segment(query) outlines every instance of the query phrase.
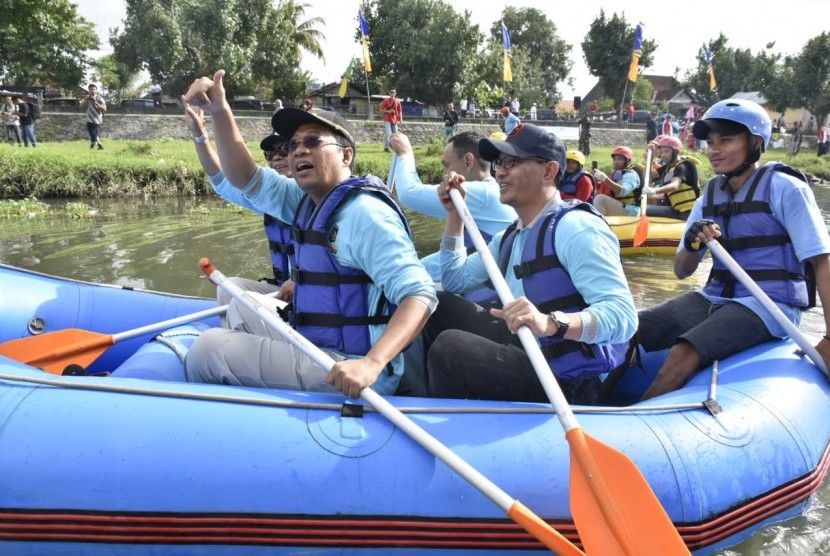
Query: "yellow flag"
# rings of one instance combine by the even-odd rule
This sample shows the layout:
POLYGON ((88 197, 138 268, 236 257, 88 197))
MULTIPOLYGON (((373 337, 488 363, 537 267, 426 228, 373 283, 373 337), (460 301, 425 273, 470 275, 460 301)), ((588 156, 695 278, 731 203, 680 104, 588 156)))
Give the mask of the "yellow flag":
POLYGON ((502 21, 501 26, 504 50, 503 59, 503 80, 506 82, 512 82, 512 66, 511 53, 510 53, 512 46, 508 29, 502 21))
POLYGON ((628 73, 628 80, 636 83, 638 75, 638 68, 639 60, 642 55, 642 30, 643 24, 641 23, 637 25, 635 33, 635 39, 633 51, 628 73))
POLYGON ((369 74, 372 70, 369 52, 369 27, 363 11, 363 6, 360 6, 359 11, 359 15, 363 52, 364 69, 369 74))
POLYGON ((367 73, 371 73, 372 69, 369 52, 368 41, 367 37, 363 37, 363 56, 364 68, 367 73))
POLYGON ((354 59, 352 59, 347 69, 343 74, 338 96, 343 99, 347 93, 349 80, 351 79, 353 70, 354 59))
POLYGON ((705 60, 707 64, 707 70, 706 70, 710 77, 710 91, 716 91, 717 87, 714 71, 711 52, 708 47, 704 44, 703 48, 705 60))

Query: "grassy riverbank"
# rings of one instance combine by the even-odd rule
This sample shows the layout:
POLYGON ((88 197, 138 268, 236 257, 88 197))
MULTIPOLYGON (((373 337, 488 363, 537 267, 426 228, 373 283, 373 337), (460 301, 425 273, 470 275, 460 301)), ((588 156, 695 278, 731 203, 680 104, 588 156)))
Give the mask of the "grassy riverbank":
MULTIPOLYGON (((0 145, 0 198, 9 199, 36 198, 78 198, 168 195, 197 195, 210 194, 212 190, 200 166, 192 144, 184 141, 114 141, 106 141, 105 150, 90 150, 86 141, 40 144, 37 150, 0 145)), ((359 145, 356 167, 357 175, 374 174, 385 180, 389 169, 390 157, 379 144, 359 145)), ((810 175, 830 181, 830 157, 819 158, 813 153, 802 153, 790 161, 783 150, 772 150, 764 155, 764 160, 783 160, 810 175)), ((440 182, 441 164, 441 148, 439 144, 416 148, 416 160, 419 173, 425 183, 440 182)), ((600 162, 600 168, 610 167, 610 148, 594 147, 589 158, 600 162)), ((698 154, 701 183, 712 176, 711 166, 705 156, 698 154)), ((263 161, 257 143, 249 143, 249 148, 258 162, 263 161)), ((638 155, 643 150, 634 149, 638 155)))
MULTIPOLYGON (((20 199, 26 197, 49 198, 74 198, 170 195, 196 195, 209 194, 212 190, 200 165, 192 143, 183 141, 113 141, 106 141, 104 150, 91 150, 85 141, 54 143, 41 143, 37 149, 12 147, 6 144, 0 145, 0 199, 20 199)), ((356 168, 358 174, 374 174, 385 180, 389 169, 390 155, 383 152, 382 146, 370 144, 359 146, 356 168)), ((440 156, 427 155, 427 146, 416 150, 419 171, 426 181, 440 180, 440 156)), ((257 143, 248 143, 257 163, 264 163, 257 143)))

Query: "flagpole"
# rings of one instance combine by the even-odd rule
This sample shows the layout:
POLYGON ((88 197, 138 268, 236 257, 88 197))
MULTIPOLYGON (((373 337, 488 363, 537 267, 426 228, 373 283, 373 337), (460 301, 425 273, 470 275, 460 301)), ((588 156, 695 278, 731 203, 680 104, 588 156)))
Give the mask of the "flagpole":
POLYGON ((627 87, 629 80, 626 78, 625 84, 620 106, 619 106, 617 115, 618 119, 618 123, 620 124, 620 127, 623 127, 623 116, 622 116, 626 98, 627 92, 627 87))
POLYGON ((371 97, 369 89, 369 85, 368 72, 364 71, 366 80, 367 98, 367 119, 372 120, 372 112, 371 97))
POLYGON ((369 80, 368 75, 371 71, 371 65, 368 45, 369 27, 364 15, 364 5, 361 3, 358 10, 358 16, 361 35, 361 40, 367 95, 367 120, 373 119, 373 111, 371 101, 371 95, 369 85, 369 80))

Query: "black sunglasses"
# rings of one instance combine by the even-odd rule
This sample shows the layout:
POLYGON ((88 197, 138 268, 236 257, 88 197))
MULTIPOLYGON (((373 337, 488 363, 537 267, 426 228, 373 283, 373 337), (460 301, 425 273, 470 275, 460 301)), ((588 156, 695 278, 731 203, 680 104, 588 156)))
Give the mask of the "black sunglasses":
POLYGON ((302 145, 309 149, 316 149, 328 145, 335 145, 342 148, 348 147, 348 145, 344 145, 335 141, 333 142, 324 141, 319 135, 309 135, 302 139, 293 139, 287 143, 287 153, 293 153, 302 145))
POLYGON ((267 161, 271 161, 274 157, 274 156, 278 155, 284 158, 288 156, 288 150, 287 143, 283 143, 274 149, 264 150, 264 156, 267 161))

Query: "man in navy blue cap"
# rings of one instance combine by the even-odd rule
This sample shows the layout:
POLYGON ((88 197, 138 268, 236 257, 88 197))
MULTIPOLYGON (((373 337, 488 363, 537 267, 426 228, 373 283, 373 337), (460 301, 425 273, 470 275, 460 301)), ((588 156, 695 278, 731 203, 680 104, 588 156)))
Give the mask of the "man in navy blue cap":
POLYGON ((514 208, 519 220, 489 242, 489 249, 498 262, 515 300, 498 309, 487 310, 456 295, 481 286, 489 278, 479 253, 467 254, 463 242, 463 224, 449 197, 449 190, 454 187, 463 193, 462 181, 452 174, 447 175, 437 191, 448 213, 441 247, 443 291, 438 308, 424 330, 428 351, 428 389, 431 396, 541 402, 548 399, 516 334, 519 328, 526 325, 538 337, 545 357, 570 403, 594 404, 600 384, 599 376, 623 363, 628 339, 637 328, 637 314, 620 262, 618 240, 601 216, 590 204, 578 201, 563 202, 557 189, 565 159, 565 146, 557 136, 535 125, 519 124, 504 141, 480 139, 479 154, 490 163, 500 191, 500 201, 514 208))

